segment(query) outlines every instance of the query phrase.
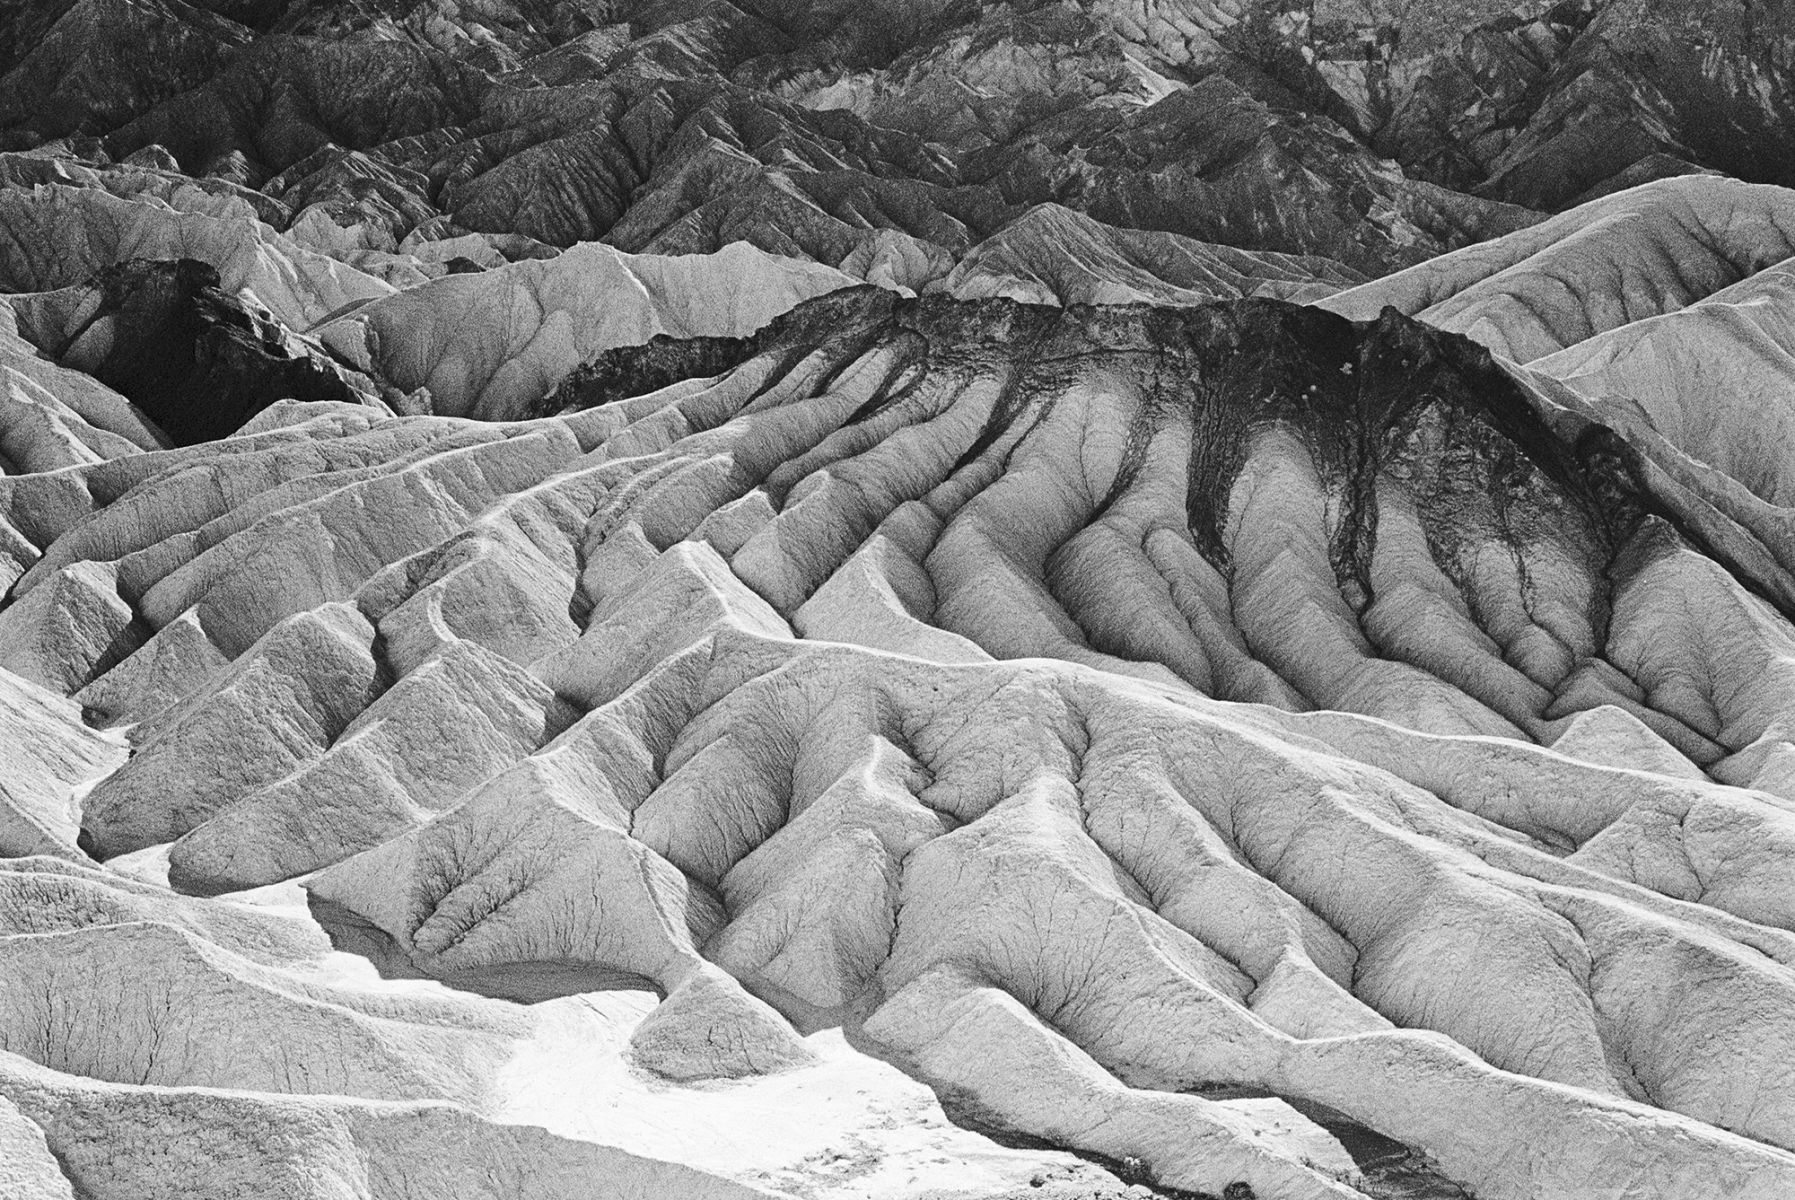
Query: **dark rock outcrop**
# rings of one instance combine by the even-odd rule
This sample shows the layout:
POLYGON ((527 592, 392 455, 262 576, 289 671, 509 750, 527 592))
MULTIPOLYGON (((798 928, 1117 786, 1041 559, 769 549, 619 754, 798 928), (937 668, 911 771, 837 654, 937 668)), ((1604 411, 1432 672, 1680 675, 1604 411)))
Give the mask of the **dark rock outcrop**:
POLYGON ((12 298, 21 333, 57 362, 86 372, 128 397, 180 446, 228 436, 261 410, 280 400, 365 402, 376 395, 371 384, 334 363, 319 347, 300 338, 265 310, 257 311, 219 288, 219 273, 205 262, 182 260, 127 260, 75 288, 12 298))

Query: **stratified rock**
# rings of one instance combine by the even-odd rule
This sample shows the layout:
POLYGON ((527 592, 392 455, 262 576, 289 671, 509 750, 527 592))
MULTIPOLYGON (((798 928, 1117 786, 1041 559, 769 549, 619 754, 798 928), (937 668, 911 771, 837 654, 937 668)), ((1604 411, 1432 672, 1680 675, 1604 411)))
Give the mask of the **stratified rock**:
POLYGON ((1146 1184, 1183 1195, 1341 1200, 1393 1190, 1485 1200, 1785 1200, 1795 1193, 1795 353, 1789 334, 1795 193, 1762 182, 1786 171, 1782 15, 1665 0, 1315 6, 1188 0, 1023 11, 1008 5, 478 0, 27 0, 0 20, 0 1190, 103 1200, 275 1195, 303 1200, 620 1196, 1121 1200, 1146 1184))
POLYGON ((1525 226, 1538 218, 1527 210, 1481 201, 1408 180, 1395 165, 1375 158, 1330 120, 1274 110, 1223 77, 1215 76, 1143 107, 1093 106, 1039 124, 1001 151, 981 157, 985 172, 1011 200, 1056 200, 1111 225, 1168 232, 1237 247, 1334 258, 1354 270, 1373 274, 1525 226))
POLYGON ((1001 296, 1029 303, 1078 304, 1156 303, 1189 304, 1257 296, 1310 302, 1362 281, 1358 274, 1330 259, 1238 250, 1166 234, 1109 227, 1058 205, 1039 206, 972 250, 938 287, 962 300, 1001 296))
POLYGON ((428 180, 419 171, 397 168, 375 156, 327 145, 264 184, 263 191, 279 199, 296 215, 288 231, 294 237, 316 243, 332 236, 324 230, 332 225, 342 232, 333 235, 344 247, 391 252, 419 225, 442 215, 424 198, 429 192, 428 180))
MULTIPOLYGON (((1704 493, 1638 422, 1604 424, 1598 401, 1386 306, 1372 321, 1265 298, 1185 307, 1051 307, 852 288, 816 296, 751 336, 615 347, 556 390, 549 418, 494 423, 327 404, 277 404, 227 440, 10 479, 3 514, 37 550, 0 621, 73 612, 72 581, 116 580, 114 613, 153 632, 135 653, 70 673, 100 723, 129 721, 130 761, 79 768, 81 847, 127 871, 166 861, 174 885, 201 894, 303 877, 316 919, 400 986, 419 975, 473 996, 455 1035, 432 1013, 305 1015, 308 992, 192 921, 45 932, 7 950, 20 979, 91 967, 104 1004, 128 962, 155 989, 204 978, 321 1085, 274 1078, 269 1052, 212 1058, 217 1010, 174 990, 195 1050, 144 1077, 159 1083, 477 1101, 485 1080, 551 1026, 492 1024, 508 996, 567 1021, 580 994, 632 988, 661 998, 599 1056, 661 1078, 797 1088, 832 1061, 811 1031, 836 1029, 927 1083, 961 1121, 1100 1154, 1183 1190, 1345 1198, 1358 1180, 1298 1111, 1378 1131, 1478 1197, 1708 1196, 1712 1179, 1768 1200, 1795 1187, 1795 1113, 1788 1109, 1795 823, 1778 797, 1795 747, 1795 639, 1760 513, 1725 506, 1730 439, 1712 432, 1704 493), (321 1045, 370 1046, 327 1069, 321 1045)), ((27 1040, 42 1012, 35 986, 7 1041, 48 1066, 136 1084, 143 1022, 69 1050, 27 1040)), ((87 1019, 87 1001, 54 1000, 55 1019, 87 1019)))
POLYGON ((1661 181, 1596 200, 1528 229, 1430 261, 1321 300, 1321 307, 1364 321, 1388 305, 1437 327, 1460 332, 1521 363, 1538 359, 1600 333, 1685 307, 1795 255, 1795 193, 1784 188, 1696 176, 1661 181))
POLYGON ((511 70, 558 45, 593 31, 604 10, 575 4, 560 4, 547 0, 502 0, 475 8, 446 0, 291 0, 270 27, 276 32, 321 39, 401 41, 443 52, 494 74, 511 70))
POLYGON ((0 154, 0 181, 7 187, 28 191, 40 184, 97 188, 125 199, 159 199, 175 210, 215 216, 248 215, 274 227, 285 227, 293 215, 284 205, 260 192, 218 178, 194 178, 181 174, 171 155, 156 145, 139 150, 122 162, 81 161, 42 154, 0 154))
MULTIPOLYGON (((1143 12, 1105 7, 1043 23, 1040 14, 920 12, 892 21, 833 8, 750 15, 734 8, 672 9, 602 33, 589 13, 531 5, 483 18, 449 5, 300 6, 193 86, 108 133, 101 152, 123 158, 155 148, 189 173, 263 189, 294 212, 292 237, 405 287, 414 282, 402 262, 376 261, 416 227, 445 216, 464 229, 525 235, 556 246, 602 238, 632 253, 707 254, 735 241, 832 265, 889 255, 895 237, 924 257, 960 257, 1032 203, 1060 203, 1105 222, 1253 250, 1326 255, 1372 273, 1520 226, 1537 214, 1410 180, 1326 117, 1297 112, 1297 95, 1268 83, 1243 47, 1263 24, 1248 5, 1178 2, 1143 12), (539 78, 523 68, 524 54, 568 59, 539 78), (375 93, 403 118, 370 120, 363 100, 375 93), (830 53, 881 66, 845 76, 830 53)), ((945 272, 904 269, 892 281, 915 290, 945 272)))
POLYGON ((1589 453, 1630 459, 1629 471, 1646 480, 1655 500, 1754 589, 1795 607, 1795 517, 1783 501, 1786 470, 1775 449, 1786 441, 1780 387, 1785 356, 1763 326, 1775 327, 1786 261, 1795 253, 1795 193, 1779 187, 1694 176, 1659 181, 1592 202, 1529 229, 1327 297, 1318 306, 1363 320, 1388 305, 1441 328, 1459 330, 1508 358, 1528 363, 1541 410, 1565 439, 1582 442, 1589 453), (1764 427, 1745 437, 1738 422, 1706 417, 1757 395, 1768 399, 1751 413, 1764 427), (1724 374, 1733 384, 1716 394, 1715 378, 1724 374), (1690 413, 1704 414, 1698 430, 1687 418, 1690 413))
POLYGON ((223 291, 234 294, 247 288, 285 324, 301 332, 350 305, 391 294, 394 288, 346 265, 295 244, 241 210, 222 216, 170 209, 165 204, 129 201, 95 188, 48 185, 29 190, 0 189, 0 292, 45 292, 81 285, 103 270, 132 259, 195 259, 216 268, 223 291))
POLYGON ((355 150, 467 122, 475 113, 489 82, 483 73, 439 53, 392 41, 357 40, 340 43, 278 34, 260 39, 233 55, 226 66, 200 86, 170 99, 108 134, 108 152, 119 158, 153 143, 165 147, 189 174, 221 173, 254 187, 331 143, 355 150))
POLYGON ((1527 5, 1471 31, 1454 51, 1425 62, 1409 95, 1402 99, 1377 135, 1379 144, 1424 177, 1534 207, 1556 208, 1632 183, 1709 167, 1759 182, 1793 183, 1788 166, 1792 135, 1788 102, 1790 13, 1778 6, 1763 8, 1742 0, 1695 4, 1674 0, 1572 0, 1566 3, 1527 5))
POLYGON ((236 22, 177 0, 77 0, 15 66, 0 77, 0 126, 21 126, 40 138, 105 133, 155 105, 207 80, 228 62, 233 53, 252 39, 252 32, 236 22))
POLYGON ((855 283, 850 277, 826 267, 781 259, 739 242, 716 255, 672 257, 624 254, 600 244, 584 244, 550 259, 499 266, 479 274, 441 279, 360 308, 317 331, 324 344, 400 393, 425 392, 429 412, 503 420, 532 413, 572 369, 613 347, 642 344, 663 333, 679 338, 748 336, 804 299, 855 283))
POLYGON ((1616 327, 1530 363, 1532 369, 1563 382, 1612 414, 1617 425, 1630 418, 1691 458, 1715 468, 1770 506, 1795 509, 1795 340, 1795 258, 1751 274, 1684 307, 1616 327), (1750 438, 1737 436, 1744 427, 1753 430, 1750 438))

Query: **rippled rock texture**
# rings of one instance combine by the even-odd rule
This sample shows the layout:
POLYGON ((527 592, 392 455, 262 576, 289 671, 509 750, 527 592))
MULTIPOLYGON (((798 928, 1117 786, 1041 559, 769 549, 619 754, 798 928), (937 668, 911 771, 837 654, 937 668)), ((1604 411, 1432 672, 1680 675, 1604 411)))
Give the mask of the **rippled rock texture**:
MULTIPOLYGON (((520 421, 385 415, 376 403, 280 401, 221 442, 130 451, 0 481, 12 582, 0 627, 25 773, 6 795, 11 879, 5 1092, 64 1164, 99 1137, 176 1138, 179 1088, 229 1088, 231 1115, 316 1170, 300 1195, 337 1195, 333 1164, 372 1137, 413 1190, 439 1154, 379 1132, 371 1099, 423 1104, 463 1153, 527 1155, 518 1177, 544 1196, 609 1138, 552 1057, 569 1043, 648 1078, 775 1091, 792 1113, 812 1081, 872 1056, 921 1081, 962 1124, 1092 1154, 1125 1178, 1053 1185, 1340 1197, 1377 1193, 1393 1154, 1420 1195, 1781 1197, 1795 1182, 1790 1095, 1795 673, 1784 457, 1752 457, 1759 431, 1693 416, 1701 374, 1672 372, 1647 410, 1613 398, 1633 354, 1669 354, 1776 301, 1787 192, 1696 181, 1665 184, 1324 300, 1059 307, 839 287, 744 337, 657 338, 575 368, 520 421), (1674 254, 1687 297, 1655 284, 1651 243, 1699 234, 1715 265, 1674 254), (1587 298, 1569 306, 1527 300, 1535 271, 1587 298), (594 996, 661 996, 659 1004, 601 1018, 594 996), (515 1150, 523 1119, 566 1139, 515 1150)), ((70 1177, 94 1195, 122 1195, 152 1168, 86 1166, 70 1177)), ((710 1157, 714 1188, 780 1186, 710 1157)), ((991 1172, 1069 1171, 1012 1150, 991 1172)))
POLYGON ((561 4, 526 0, 35 0, 0 13, 0 1070, 0 1194, 11 1200, 660 1198, 1786 1200, 1795 1190, 1795 199, 1781 183, 1783 38, 1776 13, 1648 0, 1487 11, 1470 4, 1306 6, 1175 0, 1138 5, 561 4))

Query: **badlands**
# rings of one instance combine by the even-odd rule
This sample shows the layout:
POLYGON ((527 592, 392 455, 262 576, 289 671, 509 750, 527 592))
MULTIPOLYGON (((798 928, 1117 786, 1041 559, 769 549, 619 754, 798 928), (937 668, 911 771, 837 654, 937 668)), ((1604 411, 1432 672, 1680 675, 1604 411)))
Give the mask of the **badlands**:
POLYGON ((1731 0, 1473 2, 605 0, 24 0, 0 8, 0 1200, 1788 1200, 1795 1195, 1795 186, 1795 10, 1731 0))

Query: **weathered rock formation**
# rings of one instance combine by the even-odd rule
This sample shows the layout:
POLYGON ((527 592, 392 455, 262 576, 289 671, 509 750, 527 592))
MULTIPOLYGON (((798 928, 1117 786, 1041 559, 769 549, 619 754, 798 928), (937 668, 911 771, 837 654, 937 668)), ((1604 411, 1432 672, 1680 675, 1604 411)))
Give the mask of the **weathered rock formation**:
MULTIPOLYGON (((718 1080, 796 1115, 814 1087, 869 1054, 927 1085, 960 1123, 1076 1149, 1185 1191, 1307 1197, 1378 1194, 1372 1142, 1420 1164, 1428 1187, 1484 1197, 1782 1196, 1795 1184, 1794 1011, 1795 643, 1788 463, 1743 423, 1705 418, 1704 331, 1775 328, 1783 191, 1673 181, 1308 306, 1272 299, 1088 308, 836 287, 752 334, 619 345, 530 399, 531 420, 390 415, 375 404, 277 402, 226 439, 0 478, 13 582, 0 617, 8 730, 33 749, 3 798, 16 883, 0 1029, 5 1097, 87 1195, 159 1194, 164 1174, 92 1158, 95 1129, 135 1138, 150 1095, 201 1098, 306 1179, 292 1195, 389 1195, 454 1176, 459 1154, 515 1164, 517 1194, 551 1196, 602 1151, 649 1196, 673 1186, 643 1134, 607 1135, 550 1062, 573 1038, 665 1081, 718 1080), (369 1100, 421 1105, 398 1141, 369 1100), (1711 250, 1713 270, 1652 241, 1687 235, 1711 250), (587 998, 647 994, 660 1002, 598 1016, 587 998), (1569 308, 1526 300, 1545 278, 1583 299, 1569 308), (370 1154, 389 1184, 332 1182, 370 1154)), ((533 371, 533 337, 478 344, 373 314, 426 288, 364 307, 387 365, 449 353, 533 371)), ((693 1158, 719 1196, 780 1178, 693 1158)), ((1067 1167, 1017 1151, 968 1187, 1067 1167)), ((523 263, 430 285, 434 290, 548 276, 523 263)), ((1780 360, 1769 350, 1733 367, 1770 397, 1780 360)), ((641 294, 639 269, 614 255, 613 294, 641 294)), ((870 1188, 788 1163, 814 1186, 870 1188)))
POLYGON ((1795 200, 1785 186, 1787 40, 1780 10, 1642 0, 1523 6, 1160 0, 1145 5, 566 3, 531 0, 33 0, 0 11, 0 1197, 39 1200, 700 1198, 1787 1200, 1795 1183, 1795 200))
POLYGON ((21 332, 47 357, 81 370, 125 395, 176 444, 185 445, 227 436, 275 399, 379 403, 372 382, 340 368, 315 344, 294 334, 272 315, 222 291, 217 270, 192 258, 156 261, 133 258, 101 272, 84 285, 10 299, 21 332))

